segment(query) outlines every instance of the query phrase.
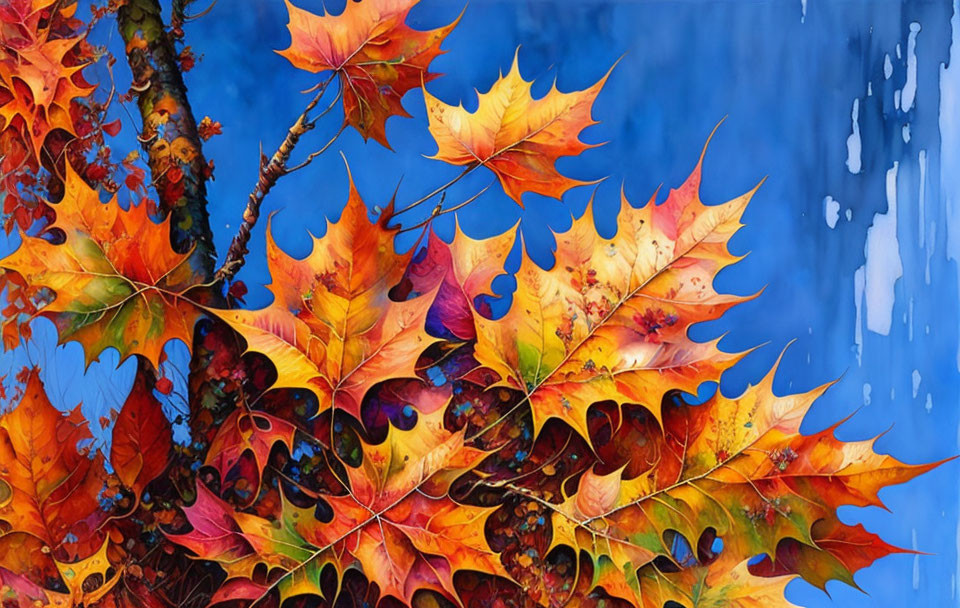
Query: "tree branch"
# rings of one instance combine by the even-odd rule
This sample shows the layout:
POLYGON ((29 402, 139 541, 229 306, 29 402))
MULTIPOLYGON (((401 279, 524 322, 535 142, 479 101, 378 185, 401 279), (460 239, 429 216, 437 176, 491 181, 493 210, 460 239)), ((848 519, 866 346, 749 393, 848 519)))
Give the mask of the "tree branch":
MULTIPOLYGON (((340 93, 329 106, 313 119, 309 119, 309 113, 317 106, 336 74, 334 71, 319 87, 315 95, 289 129, 283 141, 268 161, 262 156, 256 185, 249 195, 238 232, 231 242, 224 263, 214 274, 217 281, 231 280, 244 264, 252 229, 259 218, 261 204, 266 196, 281 177, 289 172, 286 165, 295 147, 303 135, 314 128, 317 119, 326 114, 340 98, 340 93)), ((317 156, 327 150, 342 132, 342 127, 327 144, 294 169, 298 169, 312 161, 317 156)))

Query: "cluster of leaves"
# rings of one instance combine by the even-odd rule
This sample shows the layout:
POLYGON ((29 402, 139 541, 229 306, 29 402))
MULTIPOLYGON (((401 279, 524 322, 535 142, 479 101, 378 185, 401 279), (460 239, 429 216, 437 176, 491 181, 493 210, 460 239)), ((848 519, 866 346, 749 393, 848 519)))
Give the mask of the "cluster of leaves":
MULTIPOLYGON (((598 236, 591 208, 556 237, 556 263, 546 270, 523 254, 507 311, 494 315, 492 281, 503 274, 517 231, 478 241, 459 231, 448 244, 426 228, 421 246, 401 253, 393 242, 401 229, 392 203, 373 221, 352 180, 344 209, 303 260, 286 254, 267 232, 273 303, 259 311, 226 306, 221 285, 198 273, 193 251, 174 250, 169 219, 154 224, 146 203, 122 209, 115 197, 101 204, 102 184, 66 158, 53 220, 0 262, 20 292, 44 294, 28 317, 42 316, 55 323, 60 339, 80 341, 90 362, 108 347, 139 360, 137 380, 114 422, 109 459, 90 447, 90 435, 79 409, 64 415, 51 405, 35 369, 21 371, 19 403, 0 417, 0 602, 4 606, 188 606, 225 603, 262 606, 714 606, 784 606, 783 587, 797 576, 821 587, 834 578, 854 585, 853 573, 896 549, 863 528, 839 521, 837 507, 879 505, 878 490, 910 479, 936 465, 911 466, 873 451, 871 442, 839 442, 831 429, 809 436, 798 431, 806 411, 828 386, 797 395, 775 396, 772 372, 737 398, 717 393, 700 404, 687 399, 743 358, 687 336, 692 324, 714 320, 749 297, 718 294, 711 284, 718 271, 738 261, 726 248, 754 191, 717 206, 699 200, 702 156, 688 179, 663 200, 636 207, 622 196, 614 237, 598 236), (166 343, 177 338, 191 347, 189 445, 176 445, 158 397, 171 392, 171 380, 157 377, 166 343)), ((484 165, 518 205, 527 191, 559 198, 581 182, 558 173, 555 162, 591 147, 578 139, 607 76, 586 90, 533 98, 516 61, 469 112, 424 93, 437 159, 472 171, 484 165)), ((296 67, 339 77, 345 124, 386 146, 386 120, 404 112, 402 95, 431 81, 428 68, 453 26, 419 32, 405 24, 415 0, 350 1, 341 15, 315 15, 288 4, 292 45, 280 53, 296 67)), ((75 80, 83 64, 63 57, 78 41, 53 35, 39 44, 57 46, 57 95, 48 101, 0 107, 29 153, 47 145, 36 124, 77 135, 65 116, 87 89, 75 80)), ((34 0, 0 15, 28 33, 67 14, 59 3, 34 0)), ((0 74, 16 95, 33 74, 27 49, 0 74)), ((220 124, 205 118, 199 138, 220 132, 220 124)))

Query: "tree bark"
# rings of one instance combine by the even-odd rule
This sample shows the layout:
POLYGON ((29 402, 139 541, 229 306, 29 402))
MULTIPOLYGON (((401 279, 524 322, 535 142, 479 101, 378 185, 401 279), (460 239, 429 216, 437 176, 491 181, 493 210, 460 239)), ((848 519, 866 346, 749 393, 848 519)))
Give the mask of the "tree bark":
POLYGON ((161 215, 172 214, 171 235, 174 248, 184 252, 195 246, 194 266, 206 281, 212 280, 216 258, 206 205, 206 181, 209 169, 203 156, 195 118, 191 109, 174 45, 164 26, 159 0, 130 0, 117 11, 120 33, 126 45, 126 56, 132 72, 134 89, 140 92, 137 101, 143 123, 140 140, 147 157, 159 199, 158 211, 161 215))

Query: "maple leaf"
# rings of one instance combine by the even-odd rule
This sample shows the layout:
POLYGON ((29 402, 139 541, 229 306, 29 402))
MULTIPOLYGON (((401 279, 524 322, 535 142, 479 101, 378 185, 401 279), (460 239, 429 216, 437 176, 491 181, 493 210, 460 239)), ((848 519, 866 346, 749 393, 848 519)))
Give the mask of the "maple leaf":
POLYGON ((185 534, 167 536, 203 558, 219 562, 227 573, 228 581, 215 595, 216 601, 232 598, 257 599, 275 586, 283 598, 308 593, 321 595, 319 576, 326 564, 334 564, 341 575, 349 568, 358 568, 379 585, 383 593, 409 602, 415 590, 430 588, 454 599, 453 573, 466 568, 506 574, 495 553, 485 543, 483 524, 491 509, 458 504, 446 495, 453 477, 475 465, 486 453, 463 445, 463 433, 444 430, 443 408, 421 415, 418 424, 407 432, 391 427, 384 442, 374 445, 362 441, 363 459, 361 467, 346 467, 350 491, 342 496, 324 494, 317 497, 332 508, 333 520, 318 521, 313 508, 298 507, 284 497, 279 521, 274 523, 253 514, 238 512, 199 484, 196 504, 183 510, 194 529, 185 534), (269 588, 250 579, 259 563, 286 570, 286 574, 269 588))
POLYGON ((427 316, 426 325, 431 335, 454 340, 472 340, 477 338, 472 309, 478 297, 492 294, 491 282, 503 272, 502 266, 513 245, 514 237, 510 231, 487 239, 473 239, 463 233, 458 222, 452 244, 448 245, 431 231, 421 259, 414 260, 410 265, 402 281, 390 294, 402 300, 438 290, 427 316))
POLYGON ((231 469, 238 463, 244 452, 251 451, 259 476, 262 476, 268 458, 275 443, 280 442, 284 443, 292 451, 296 425, 268 413, 238 408, 221 425, 209 447, 205 464, 215 467, 220 474, 222 482, 231 469))
POLYGON ((222 134, 222 124, 218 121, 213 121, 209 116, 205 116, 197 125, 198 134, 203 141, 207 141, 213 137, 222 134))
POLYGON ((263 564, 288 570, 309 559, 311 554, 309 545, 287 526, 276 526, 268 520, 253 514, 236 511, 231 505, 217 496, 202 483, 198 483, 195 503, 183 509, 192 530, 182 534, 166 534, 167 538, 191 550, 200 558, 218 562, 231 578, 250 579, 257 565, 263 564))
POLYGON ((130 393, 119 414, 113 429, 111 445, 111 463, 120 481, 132 490, 139 497, 148 483, 162 474, 168 464, 172 447, 172 430, 159 402, 153 395, 144 374, 138 374, 130 393))
POLYGON ((692 324, 712 320, 749 297, 718 294, 711 285, 717 272, 738 259, 727 251, 726 242, 740 227, 739 218, 755 190, 721 205, 705 206, 698 197, 702 158, 687 181, 658 206, 653 199, 643 208, 634 208, 622 197, 617 234, 610 240, 598 235, 592 223, 592 204, 566 233, 555 234, 557 245, 554 267, 545 271, 525 255, 516 274, 517 287, 510 310, 501 318, 492 320, 474 310, 477 331, 476 360, 502 375, 502 384, 524 392, 531 408, 537 432, 549 418, 560 418, 588 438, 586 413, 591 404, 605 400, 643 404, 659 420, 662 396, 671 389, 695 393, 702 382, 715 380, 744 355, 721 353, 716 342, 696 343, 686 335, 692 324))
POLYGON ((308 561, 285 578, 278 587, 283 598, 304 593, 320 594, 319 575, 324 565, 333 564, 341 574, 346 568, 357 567, 386 594, 409 603, 416 590, 431 589, 457 602, 452 575, 463 569, 479 570, 510 578, 495 552, 488 547, 484 534, 484 523, 494 508, 459 504, 448 496, 449 487, 455 477, 479 463, 488 453, 463 445, 463 431, 452 433, 443 427, 444 410, 440 409, 430 414, 421 414, 415 427, 407 432, 391 426, 384 443, 372 445, 362 441, 363 460, 359 468, 346 467, 351 489, 346 496, 321 496, 333 510, 333 521, 322 523, 313 518, 313 509, 284 505, 284 520, 316 548, 308 561))
POLYGON ((4 591, 13 591, 13 599, 21 602, 15 606, 29 607, 44 606, 51 608, 69 608, 94 605, 115 587, 122 573, 122 568, 114 569, 107 556, 109 540, 105 538, 99 550, 87 558, 69 563, 57 561, 49 555, 51 549, 40 539, 26 532, 15 531, 0 536, 0 599, 6 607, 10 599, 4 591), (107 576, 112 568, 115 573, 107 576))
POLYGON ((115 197, 102 205, 97 195, 67 163, 65 193, 62 201, 54 206, 57 217, 51 228, 63 232, 63 244, 56 245, 44 238, 22 235, 22 243, 16 251, 0 261, 0 267, 19 273, 30 287, 47 289, 54 294, 38 314, 52 320, 58 328, 60 341, 77 340, 84 346, 88 364, 108 347, 117 348, 122 359, 139 353, 156 365, 166 342, 174 338, 191 345, 194 325, 202 314, 202 310, 186 297, 187 292, 201 283, 191 266, 189 254, 175 253, 170 244, 169 217, 157 225, 150 220, 146 205, 132 206, 126 211, 118 205, 115 197))
POLYGON ((678 572, 663 573, 652 564, 642 569, 640 576, 642 603, 637 607, 648 608, 661 608, 672 603, 689 608, 787 608, 796 606, 784 598, 785 586, 795 577, 788 575, 761 577, 750 572, 746 559, 738 563, 722 553, 720 558, 707 565, 696 564, 683 568, 678 572))
MULTIPOLYGON (((796 553, 795 543, 803 544, 803 564, 795 558, 796 573, 809 575, 811 582, 821 585, 831 578, 852 582, 852 573, 895 549, 863 531, 844 526, 836 519, 836 509, 843 505, 883 506, 876 493, 883 487, 905 482, 941 463, 909 465, 872 451, 872 441, 841 442, 833 436, 834 427, 809 436, 799 434, 800 423, 811 405, 830 385, 824 385, 806 393, 777 397, 772 390, 775 367, 762 381, 734 399, 718 393, 702 405, 671 407, 663 418, 664 437, 659 459, 641 474, 631 479, 622 478, 623 467, 602 475, 590 472, 580 478, 577 491, 554 510, 554 542, 589 552, 605 579, 600 582, 606 589, 631 589, 638 601, 643 586, 634 572, 660 555, 671 555, 665 538, 672 533, 697 542, 709 529, 723 540, 723 552, 733 565, 760 554, 796 553)), ((770 575, 789 573, 785 570, 769 570, 770 575)))
POLYGON ((414 30, 405 24, 408 13, 419 0, 363 0, 358 2, 348 2, 340 15, 316 15, 298 8, 286 0, 290 20, 288 26, 291 36, 291 47, 278 53, 288 59, 295 67, 315 73, 330 70, 339 74, 344 106, 345 122, 355 127, 365 139, 371 137, 388 148, 385 130, 386 119, 394 115, 410 117, 401 104, 403 94, 438 76, 427 71, 430 64, 441 52, 440 45, 460 19, 444 27, 426 31, 414 30))
POLYGON ((589 183, 565 177, 556 170, 555 163, 559 157, 580 155, 584 150, 597 146, 581 142, 578 135, 586 127, 597 124, 591 117, 591 107, 611 72, 587 89, 563 94, 554 85, 544 97, 534 100, 530 93, 532 81, 526 81, 520 76, 517 52, 510 72, 496 81, 487 93, 479 94, 478 109, 472 114, 461 106, 450 106, 435 98, 424 88, 424 95, 429 121, 429 129, 438 146, 438 151, 432 158, 456 165, 472 167, 484 164, 494 172, 507 195, 520 205, 523 192, 533 192, 558 199, 570 188, 589 183))
POLYGON ((82 80, 81 72, 86 65, 65 66, 63 61, 68 52, 78 44, 79 38, 54 39, 48 40, 45 35, 25 46, 10 47, 5 43, 0 53, 0 111, 4 128, 14 126, 18 118, 23 121, 20 128, 32 145, 32 152, 35 158, 39 159, 40 150, 48 134, 54 129, 61 129, 76 136, 70 112, 71 99, 87 96, 94 88, 82 80))
POLYGON ((320 399, 320 412, 332 407, 344 410, 358 419, 361 401, 367 390, 376 383, 390 378, 415 377, 414 366, 419 353, 436 340, 424 331, 424 321, 434 294, 425 294, 404 302, 391 301, 389 291, 403 276, 411 255, 396 253, 393 242, 397 229, 368 221, 366 208, 351 179, 348 201, 337 224, 328 222, 325 237, 314 239, 312 252, 302 260, 291 258, 278 247, 268 229, 267 253, 272 282, 269 286, 275 301, 268 307, 258 311, 232 310, 211 310, 247 340, 247 350, 265 354, 277 369, 276 387, 311 389, 320 399))
POLYGON ((91 438, 85 424, 76 424, 76 420, 84 420, 78 409, 71 417, 65 417, 50 404, 36 370, 31 370, 27 375, 23 397, 15 409, 0 417, 0 486, 8 497, 0 502, 0 520, 10 525, 13 530, 28 533, 43 541, 50 549, 84 557, 97 548, 103 537, 95 529, 105 516, 98 500, 106 475, 100 454, 90 458, 78 451, 77 443, 91 438))

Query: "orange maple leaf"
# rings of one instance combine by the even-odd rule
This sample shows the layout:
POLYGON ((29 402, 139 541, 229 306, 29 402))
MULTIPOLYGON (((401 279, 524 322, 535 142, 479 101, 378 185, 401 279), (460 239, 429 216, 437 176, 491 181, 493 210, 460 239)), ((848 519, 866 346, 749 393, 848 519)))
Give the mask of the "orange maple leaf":
POLYGON ((221 484, 231 469, 237 464, 244 452, 251 451, 259 474, 258 479, 262 474, 274 443, 282 442, 292 451, 296 428, 294 424, 267 413, 253 410, 248 411, 244 408, 238 408, 221 424, 208 449, 205 465, 213 466, 221 474, 221 484))
POLYGON ((495 553, 488 547, 484 535, 484 522, 493 508, 458 504, 447 495, 451 481, 486 457, 487 453, 463 445, 463 432, 450 432, 443 427, 444 409, 421 415, 419 423, 407 432, 391 427, 384 442, 374 445, 362 441, 363 459, 360 467, 346 467, 350 485, 345 496, 322 494, 317 498, 332 507, 333 519, 322 522, 315 517, 315 509, 297 506, 284 498, 278 522, 235 510, 200 483, 196 504, 184 509, 193 531, 167 537, 195 552, 199 557, 220 563, 229 578, 219 597, 238 592, 248 599, 256 599, 269 590, 250 580, 257 565, 264 564, 287 571, 273 585, 283 599, 305 593, 320 594, 320 570, 332 563, 341 575, 347 568, 358 567, 387 595, 409 602, 417 589, 432 589, 452 599, 457 598, 453 583, 454 572, 467 569, 479 569, 509 577, 495 553))
POLYGON ((26 139, 32 143, 32 152, 35 158, 39 158, 40 150, 49 132, 55 129, 61 129, 76 136, 70 112, 71 99, 88 95, 94 89, 83 80, 81 72, 86 65, 64 66, 64 57, 81 40, 77 38, 47 40, 44 36, 25 47, 12 48, 5 45, 0 52, 0 114, 3 119, 3 128, 16 127, 18 118, 23 121, 20 127, 26 139))
POLYGON ((393 242, 397 229, 369 221, 366 208, 350 178, 349 198, 338 223, 328 223, 325 237, 315 238, 312 253, 302 260, 291 258, 277 246, 268 230, 267 254, 272 280, 269 289, 273 292, 274 302, 267 308, 257 311, 233 310, 211 310, 246 339, 247 350, 266 354, 277 369, 276 387, 311 389, 320 398, 320 412, 332 406, 346 411, 358 419, 361 401, 367 390, 377 382, 396 377, 415 377, 414 367, 418 355, 436 340, 425 332, 424 321, 436 290, 404 302, 390 300, 389 290, 402 278, 412 253, 400 254, 395 251, 393 242))
POLYGON ((367 0, 348 2, 341 15, 316 15, 296 7, 287 0, 291 47, 278 53, 286 58, 296 67, 315 73, 333 69, 339 74, 343 95, 345 122, 355 127, 365 139, 370 137, 389 148, 385 131, 386 120, 393 115, 410 117, 401 104, 403 94, 438 76, 427 71, 430 63, 441 53, 440 45, 460 19, 442 28, 426 31, 414 30, 405 24, 408 12, 419 0, 367 0))
POLYGON ((530 93, 532 81, 526 81, 520 76, 517 52, 510 72, 496 81, 487 93, 480 94, 477 110, 470 114, 462 105, 450 106, 435 98, 424 88, 424 94, 429 121, 429 129, 439 148, 432 158, 456 165, 471 167, 485 165, 494 172, 507 195, 522 206, 522 193, 533 192, 559 199, 569 188, 590 183, 565 177, 556 170, 555 164, 559 157, 577 155, 599 144, 585 144, 579 138, 580 131, 596 123, 591 116, 591 107, 611 72, 587 89, 563 94, 554 85, 544 97, 535 100, 530 93))
POLYGON ((282 596, 294 595, 306 588, 319 588, 318 574, 323 564, 332 563, 341 571, 355 564, 386 594, 409 603, 416 590, 430 588, 456 602, 453 576, 458 570, 473 569, 509 577, 498 557, 488 546, 484 536, 484 523, 494 508, 459 504, 446 495, 450 484, 458 474, 473 467, 486 456, 486 452, 463 445, 463 431, 454 433, 445 429, 443 423, 444 410, 440 409, 430 414, 421 414, 417 426, 405 432, 390 426, 386 440, 377 446, 363 442, 363 460, 359 468, 346 467, 351 489, 346 496, 321 496, 335 512, 335 519, 325 525, 310 516, 312 510, 286 505, 284 515, 298 533, 318 549, 305 571, 296 573, 281 588, 282 596))
MULTIPOLYGON (((589 471, 580 478, 576 491, 555 507, 553 542, 589 552, 607 589, 632 590, 624 597, 637 601, 643 594, 643 583, 627 575, 661 555, 671 556, 669 534, 680 534, 688 546, 697 546, 707 531, 722 538, 725 563, 731 567, 758 555, 787 555, 803 544, 793 570, 765 568, 767 576, 798 574, 820 587, 830 578, 852 583, 855 571, 896 550, 868 532, 839 523, 836 512, 841 505, 883 506, 877 495, 881 488, 907 481, 941 464, 907 465, 872 450, 872 441, 842 442, 833 437, 834 427, 806 437, 799 432, 800 425, 811 404, 827 390, 828 384, 802 394, 777 397, 772 390, 776 367, 762 381, 734 399, 718 393, 701 405, 672 407, 663 417, 663 439, 653 437, 659 457, 633 478, 622 475, 628 462, 608 473, 589 471)), ((618 465, 616 461, 603 464, 606 470, 618 465)), ((671 593, 692 592, 688 586, 671 593)), ((648 575, 660 576, 654 565, 648 575)))
POLYGON ((93 459, 78 451, 78 442, 92 438, 85 424, 75 424, 71 418, 84 419, 78 412, 69 419, 51 405, 36 370, 31 370, 27 378, 24 395, 17 407, 0 418, 0 521, 4 521, 17 531, 28 533, 43 541, 50 549, 72 557, 87 557, 98 548, 104 537, 96 531, 96 517, 106 515, 100 509, 98 498, 106 477, 102 457, 98 453, 93 459))
POLYGON ((49 318, 57 325, 61 341, 75 339, 85 347, 87 362, 94 360, 105 348, 114 347, 124 359, 132 354, 141 354, 156 365, 167 341, 175 338, 191 345, 194 324, 203 313, 186 295, 201 282, 190 264, 190 254, 175 253, 170 244, 169 217, 157 225, 150 220, 146 205, 133 206, 124 211, 114 198, 106 204, 100 203, 97 192, 90 188, 67 163, 64 198, 54 206, 57 217, 51 228, 62 232, 65 237, 63 244, 54 244, 45 238, 23 235, 19 249, 0 261, 0 267, 19 273, 31 288, 48 290, 52 294, 36 314, 49 318))
POLYGON ((492 320, 474 310, 477 329, 476 360, 502 375, 502 384, 523 391, 531 407, 536 431, 550 418, 562 419, 587 438, 587 410, 592 403, 608 400, 645 405, 659 420, 662 396, 673 389, 696 393, 701 382, 714 381, 744 355, 720 352, 715 341, 697 344, 686 335, 692 324, 715 319, 748 297, 718 294, 711 285, 717 272, 738 259, 727 251, 726 242, 741 226, 739 218, 755 190, 721 205, 706 206, 698 198, 702 158, 687 181, 658 206, 653 199, 643 208, 634 208, 622 197, 617 234, 609 240, 598 235, 592 222, 592 204, 567 232, 556 234, 557 248, 554 267, 545 271, 525 255, 516 276, 517 287, 510 310, 501 318, 492 320))

